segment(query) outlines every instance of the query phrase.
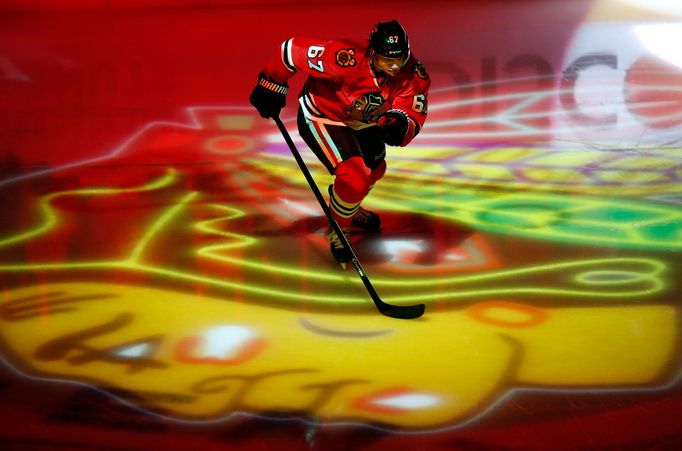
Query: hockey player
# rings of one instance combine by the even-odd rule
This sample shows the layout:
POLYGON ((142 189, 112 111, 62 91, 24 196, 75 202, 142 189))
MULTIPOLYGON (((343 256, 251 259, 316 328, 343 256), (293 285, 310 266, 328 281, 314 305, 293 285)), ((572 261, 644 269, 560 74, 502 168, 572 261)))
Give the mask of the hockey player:
MULTIPOLYGON (((304 72, 308 77, 299 96, 298 127, 300 135, 334 178, 334 183, 328 187, 330 211, 346 236, 350 239, 350 226, 366 230, 379 230, 381 225, 379 215, 360 207, 361 203, 375 183, 384 175, 386 169, 385 156, 386 144, 393 146, 405 146, 418 134, 427 116, 427 99, 430 80, 422 64, 411 53, 408 37, 400 22, 394 21, 376 23, 367 41, 339 39, 326 41, 304 37, 294 37, 283 42, 278 54, 267 62, 250 97, 250 101, 264 118, 278 116, 285 103, 288 88, 287 81, 298 72, 304 72)), ((343 265, 351 259, 335 233, 330 227, 327 235, 332 255, 343 265)))

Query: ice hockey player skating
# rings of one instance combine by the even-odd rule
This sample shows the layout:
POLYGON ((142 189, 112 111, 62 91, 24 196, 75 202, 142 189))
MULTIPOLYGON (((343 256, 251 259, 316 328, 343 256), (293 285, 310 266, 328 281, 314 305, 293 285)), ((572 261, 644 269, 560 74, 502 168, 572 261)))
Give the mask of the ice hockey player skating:
MULTIPOLYGON (((269 60, 258 76, 258 81, 249 99, 263 118, 277 117, 285 105, 288 88, 287 81, 298 72, 304 72, 308 77, 299 96, 298 127, 301 137, 334 177, 334 182, 329 187, 329 206, 334 218, 349 240, 351 230, 379 230, 382 224, 378 215, 361 207, 362 202, 376 182, 382 178, 386 169, 386 146, 406 146, 417 135, 424 124, 427 114, 427 99, 430 81, 424 66, 411 54, 408 36, 400 23, 393 21, 376 23, 367 40, 332 39, 327 41, 306 37, 294 37, 283 42, 278 53, 269 60)), ((339 263, 346 264, 352 257, 331 228, 327 234, 332 255, 339 263)))

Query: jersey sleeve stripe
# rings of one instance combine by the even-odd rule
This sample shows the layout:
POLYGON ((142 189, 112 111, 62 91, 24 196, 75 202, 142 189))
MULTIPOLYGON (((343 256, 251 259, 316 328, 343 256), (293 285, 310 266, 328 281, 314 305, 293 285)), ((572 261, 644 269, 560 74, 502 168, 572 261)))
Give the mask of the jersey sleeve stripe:
POLYGON ((292 43, 293 37, 283 42, 281 46, 281 53, 282 61, 289 71, 294 72, 298 71, 293 61, 292 52, 292 43))
POLYGON ((323 117, 323 115, 317 107, 314 102, 311 95, 306 92, 303 96, 302 99, 304 103, 306 108, 314 115, 316 116, 323 117))

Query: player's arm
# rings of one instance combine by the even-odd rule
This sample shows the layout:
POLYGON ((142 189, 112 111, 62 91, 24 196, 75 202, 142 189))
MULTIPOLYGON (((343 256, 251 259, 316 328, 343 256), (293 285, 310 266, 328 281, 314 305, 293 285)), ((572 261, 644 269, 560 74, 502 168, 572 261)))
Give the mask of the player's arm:
POLYGON ((411 83, 392 103, 391 108, 380 117, 377 124, 382 130, 386 144, 394 146, 405 146, 411 142, 413 138, 417 136, 424 124, 428 111, 428 93, 430 85, 430 80, 421 63, 415 62, 413 69, 416 76, 411 83))
POLYGON ((333 46, 332 43, 316 39, 303 37, 289 38, 282 43, 278 52, 267 63, 259 75, 258 82, 251 95, 250 100, 262 117, 270 117, 277 116, 286 103, 286 95, 288 91, 287 81, 299 71, 311 76, 323 78, 333 78, 338 76, 333 53, 328 47, 333 46))
POLYGON ((335 59, 336 44, 332 41, 326 41, 304 37, 295 37, 282 42, 278 55, 270 60, 263 71, 276 80, 286 81, 299 71, 314 77, 327 78, 334 78, 339 76, 335 59))

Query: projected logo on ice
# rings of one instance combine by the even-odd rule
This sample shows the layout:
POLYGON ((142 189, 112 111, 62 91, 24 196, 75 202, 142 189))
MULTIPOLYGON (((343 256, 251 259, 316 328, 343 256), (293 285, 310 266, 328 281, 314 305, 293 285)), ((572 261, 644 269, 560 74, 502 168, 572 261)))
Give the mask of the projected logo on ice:
MULTIPOLYGON (((566 147, 565 133, 586 133, 584 118, 571 122, 583 106, 567 110, 558 91, 522 90, 516 83, 503 108, 479 120, 506 124, 507 137, 498 130, 494 144, 472 147, 469 142, 486 142, 486 133, 465 136, 451 113, 458 100, 447 87, 434 89, 429 123, 412 148, 389 149, 387 176, 373 190, 366 205, 383 213, 384 229, 353 242, 381 297, 394 304, 427 303, 427 313, 421 320, 401 321, 378 315, 356 275, 332 262, 328 254, 325 219, 272 124, 241 108, 192 108, 188 123, 152 123, 107 157, 33 176, 4 180, 0 186, 7 214, 0 228, 0 275, 3 287, 0 308, 0 344, 4 362, 24 375, 46 381, 81 383, 101 388, 140 408, 177 421, 199 422, 225 420, 239 414, 303 418, 322 423, 352 423, 416 432, 466 426, 470 420, 495 414, 496 407, 527 390, 665 390, 679 375, 679 273, 682 214, 679 207, 680 163, 663 143, 648 142, 647 148, 588 146, 585 139, 566 147), (528 123, 522 112, 544 119, 528 123)), ((668 114, 664 123, 636 122, 649 132, 675 135, 668 114)), ((331 180, 308 152, 304 152, 318 184, 323 187, 331 180)), ((621 127, 609 119, 600 125, 621 127)))

